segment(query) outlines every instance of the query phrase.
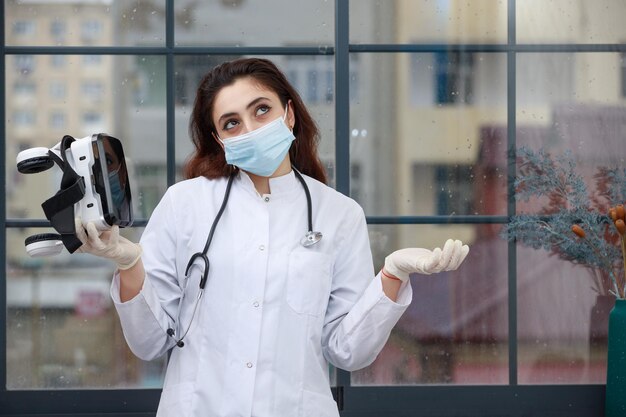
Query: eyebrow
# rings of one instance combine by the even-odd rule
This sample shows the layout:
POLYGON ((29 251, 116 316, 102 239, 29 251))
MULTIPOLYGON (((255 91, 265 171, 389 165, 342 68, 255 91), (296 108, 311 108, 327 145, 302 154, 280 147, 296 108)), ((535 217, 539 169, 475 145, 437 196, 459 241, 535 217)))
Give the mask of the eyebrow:
MULTIPOLYGON (((247 110, 254 106, 259 102, 263 100, 269 100, 269 98, 265 97, 262 96, 257 98, 252 101, 246 106, 246 110, 247 110)), ((238 115, 238 113, 236 112, 229 112, 231 113, 226 113, 221 116, 218 120, 218 125, 221 124, 221 121, 226 118, 238 115)))

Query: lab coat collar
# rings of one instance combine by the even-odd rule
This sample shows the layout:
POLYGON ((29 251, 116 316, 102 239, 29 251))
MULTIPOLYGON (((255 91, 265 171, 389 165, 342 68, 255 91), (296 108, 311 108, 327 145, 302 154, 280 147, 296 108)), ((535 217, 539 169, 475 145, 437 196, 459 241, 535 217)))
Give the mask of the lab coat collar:
MULTIPOLYGON (((287 196, 293 193, 302 187, 295 175, 292 168, 289 173, 278 177, 274 177, 269 179, 270 190, 272 198, 287 196)), ((241 169, 239 172, 239 181, 244 188, 252 193, 256 196, 260 196, 255 187, 254 184, 248 174, 241 169)))

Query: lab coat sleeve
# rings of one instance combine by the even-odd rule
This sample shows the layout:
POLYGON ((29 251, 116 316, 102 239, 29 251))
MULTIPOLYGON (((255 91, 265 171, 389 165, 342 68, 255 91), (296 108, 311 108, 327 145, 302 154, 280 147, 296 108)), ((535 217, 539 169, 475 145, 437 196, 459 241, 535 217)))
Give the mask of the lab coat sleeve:
POLYGON ((383 292, 380 273, 374 277, 373 263, 364 213, 359 206, 359 213, 355 217, 352 227, 347 229, 345 237, 338 248, 335 260, 330 298, 325 318, 322 337, 324 357, 336 367, 350 371, 358 370, 372 363, 385 345, 391 331, 412 300, 412 291, 410 282, 404 283, 400 289, 396 303, 389 299, 383 292))
POLYGON ((164 354, 175 344, 174 339, 166 334, 168 328, 174 328, 174 320, 182 292, 177 280, 175 255, 176 251, 176 220, 169 191, 154 210, 141 238, 143 252, 142 259, 146 273, 142 289, 133 299, 124 302, 120 301, 120 279, 119 272, 115 273, 111 287, 111 296, 119 316, 124 336, 132 352, 138 357, 144 360, 152 360, 164 354))

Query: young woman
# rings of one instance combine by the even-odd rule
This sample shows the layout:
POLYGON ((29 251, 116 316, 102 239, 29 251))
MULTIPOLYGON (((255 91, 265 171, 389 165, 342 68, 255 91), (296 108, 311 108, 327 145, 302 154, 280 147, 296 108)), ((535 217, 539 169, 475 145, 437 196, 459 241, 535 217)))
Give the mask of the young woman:
POLYGON ((198 89, 190 125, 195 151, 185 168, 188 179, 170 187, 154 211, 138 245, 120 237, 116 227, 99 235, 92 223, 84 228, 77 218, 77 234, 84 244, 80 250, 114 260, 119 265, 110 290, 129 346, 138 357, 149 361, 172 350, 157 416, 293 416, 322 417, 339 415, 329 387, 328 363, 346 370, 356 370, 371 364, 384 345, 394 325, 412 300, 409 273, 429 274, 458 268, 470 249, 459 241, 448 240, 442 249, 405 248, 389 255, 381 272, 375 275, 364 213, 356 202, 325 185, 326 177, 317 154, 318 130, 299 96, 273 62, 262 59, 243 59, 216 66, 203 78, 198 89))

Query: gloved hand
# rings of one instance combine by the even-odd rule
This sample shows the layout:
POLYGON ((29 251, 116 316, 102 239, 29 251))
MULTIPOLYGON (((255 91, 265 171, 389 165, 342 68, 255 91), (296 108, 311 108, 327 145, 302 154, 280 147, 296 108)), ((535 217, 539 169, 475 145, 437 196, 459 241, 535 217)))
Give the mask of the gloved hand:
POLYGON ((395 251, 386 257, 384 267, 383 273, 399 279, 403 282, 407 282, 410 273, 418 273, 427 275, 444 271, 456 270, 464 260, 469 251, 469 247, 458 240, 448 239, 442 249, 436 248, 432 251, 421 248, 407 248, 395 251))
POLYGON ((125 270, 130 268, 135 265, 140 258, 142 253, 141 246, 119 235, 119 226, 114 225, 109 231, 99 232, 94 223, 90 222, 84 228, 80 218, 75 218, 75 228, 77 237, 83 244, 76 252, 89 253, 101 257, 113 260, 117 265, 120 270, 125 270))

